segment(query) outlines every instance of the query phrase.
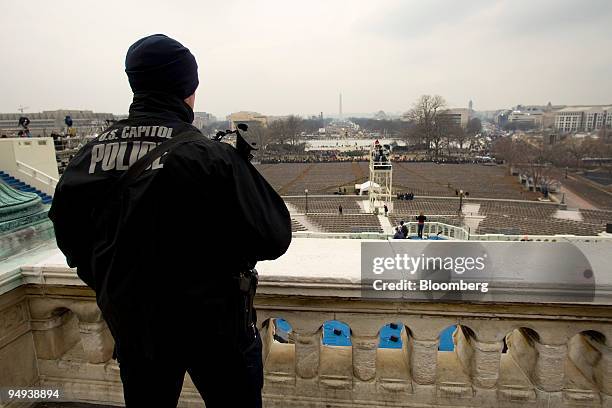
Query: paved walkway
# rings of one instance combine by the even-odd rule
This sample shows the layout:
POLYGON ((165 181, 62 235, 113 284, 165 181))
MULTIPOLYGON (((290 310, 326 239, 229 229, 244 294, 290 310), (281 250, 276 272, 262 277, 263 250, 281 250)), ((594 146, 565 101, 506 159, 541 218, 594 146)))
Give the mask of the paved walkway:
POLYGON ((379 222, 384 233, 393 235, 395 231, 394 232, 394 227, 391 223, 388 217, 387 217, 383 215, 378 215, 379 222))
POLYGON ((481 221, 485 220, 485 216, 467 216, 463 219, 465 227, 469 228, 470 234, 475 234, 481 221))
POLYGON ((565 201, 568 209, 599 209, 589 202, 573 192, 563 185, 560 192, 555 194, 555 196, 560 202, 563 198, 563 194, 565 194, 565 201))
POLYGON ((554 213, 553 217, 555 218, 568 220, 577 221, 583 221, 583 217, 580 211, 574 210, 558 210, 554 213))
POLYGON ((479 214, 480 204, 465 202, 464 202, 462 206, 462 211, 464 215, 469 216, 476 216, 479 214))

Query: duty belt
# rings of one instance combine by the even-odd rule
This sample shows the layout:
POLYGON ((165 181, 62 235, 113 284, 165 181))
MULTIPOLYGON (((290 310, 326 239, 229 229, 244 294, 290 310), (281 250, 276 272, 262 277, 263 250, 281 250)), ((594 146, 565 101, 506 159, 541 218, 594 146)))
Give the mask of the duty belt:
POLYGON ((244 325, 244 333, 254 333, 255 331, 256 317, 253 305, 257 286, 258 284, 258 272, 253 268, 240 273, 238 277, 239 285, 239 289, 244 298, 243 311, 244 315, 243 319, 244 325))

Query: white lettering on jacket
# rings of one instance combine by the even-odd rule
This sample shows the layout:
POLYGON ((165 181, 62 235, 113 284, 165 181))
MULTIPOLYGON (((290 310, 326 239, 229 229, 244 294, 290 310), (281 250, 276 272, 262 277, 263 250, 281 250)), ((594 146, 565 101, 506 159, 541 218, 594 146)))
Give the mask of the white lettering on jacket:
MULTIPOLYGON (((123 142, 115 142, 93 145, 91 153, 91 159, 89 169, 89 174, 93 174, 98 170, 104 171, 117 170, 125 171, 139 159, 156 147, 159 143, 143 141, 127 141, 123 142)), ((163 163, 160 162, 161 157, 154 161, 152 165, 147 168, 158 169, 163 168, 163 163)))

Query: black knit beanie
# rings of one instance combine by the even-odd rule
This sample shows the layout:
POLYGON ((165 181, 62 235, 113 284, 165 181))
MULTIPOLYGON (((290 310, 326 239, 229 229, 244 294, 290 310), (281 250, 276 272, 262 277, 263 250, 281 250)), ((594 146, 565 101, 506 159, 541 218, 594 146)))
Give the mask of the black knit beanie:
POLYGON ((196 60, 189 50, 177 41, 162 34, 155 34, 143 38, 132 44, 128 50, 125 61, 125 69, 133 92, 159 91, 171 94, 185 99, 194 93, 199 84, 196 60))

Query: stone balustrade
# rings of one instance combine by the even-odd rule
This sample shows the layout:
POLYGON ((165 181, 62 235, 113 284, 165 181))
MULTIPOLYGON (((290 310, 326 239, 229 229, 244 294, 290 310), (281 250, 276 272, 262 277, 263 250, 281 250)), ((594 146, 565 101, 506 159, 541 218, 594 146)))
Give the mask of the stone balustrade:
MULTIPOLYGON (((263 274, 256 301, 260 328, 264 342, 265 407, 274 407, 612 407, 612 308, 601 304, 543 304, 524 302, 472 302, 452 303, 365 299, 360 297, 359 284, 353 281, 320 277, 283 277, 263 274), (349 325, 351 346, 330 346, 322 344, 322 324, 330 320, 337 320, 349 325), (379 348, 379 331, 388 323, 402 323, 401 348, 379 348), (274 340, 275 322, 280 317, 292 325, 288 343, 274 340), (440 333, 454 324, 453 351, 439 351, 440 333)), ((123 401, 117 363, 112 359, 113 340, 96 304, 94 295, 68 267, 21 267, 20 284, 0 294, 0 386, 30 386, 35 384, 60 387, 68 400, 120 405, 123 401)), ((188 379, 180 401, 181 406, 201 406, 201 399, 188 379)), ((6 285, 16 279, 4 279, 6 285)), ((219 338, 219 350, 224 348, 219 338)))

